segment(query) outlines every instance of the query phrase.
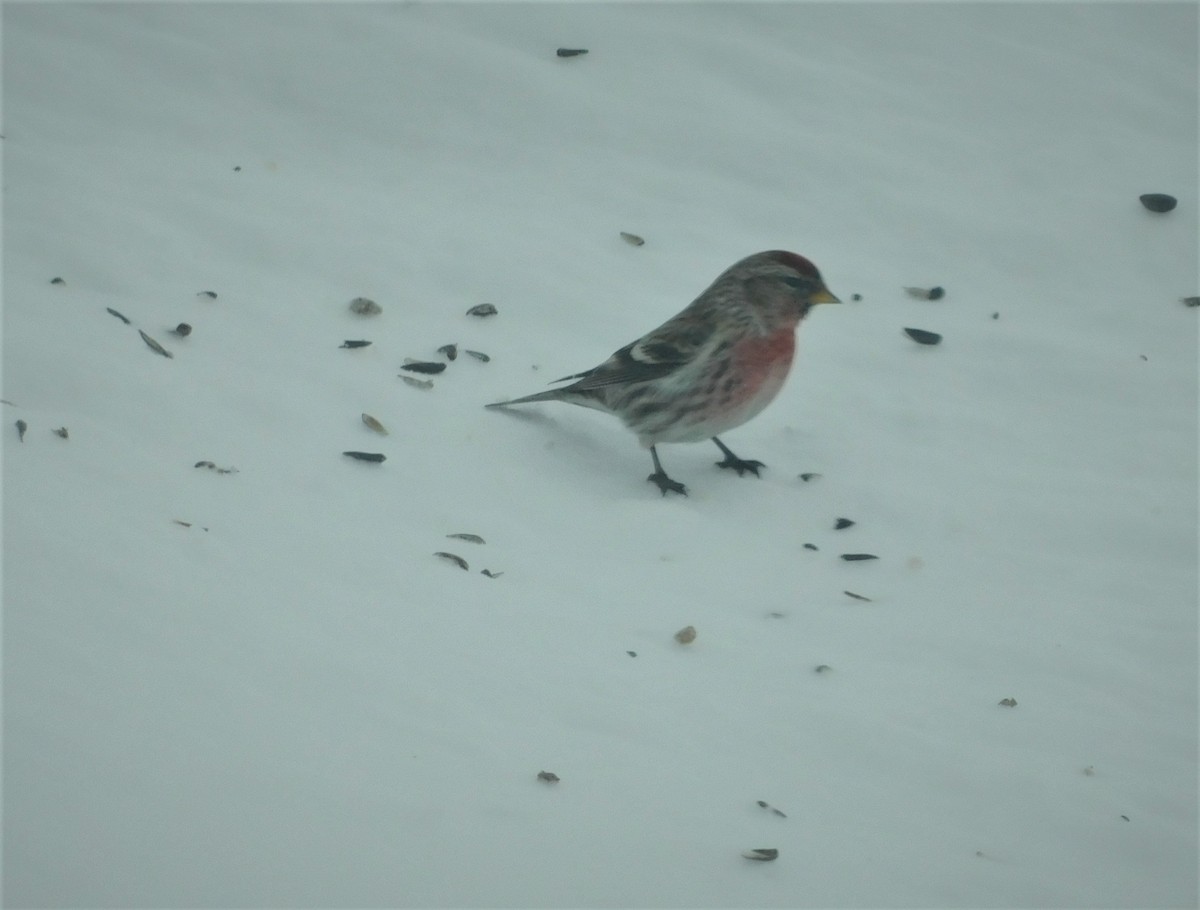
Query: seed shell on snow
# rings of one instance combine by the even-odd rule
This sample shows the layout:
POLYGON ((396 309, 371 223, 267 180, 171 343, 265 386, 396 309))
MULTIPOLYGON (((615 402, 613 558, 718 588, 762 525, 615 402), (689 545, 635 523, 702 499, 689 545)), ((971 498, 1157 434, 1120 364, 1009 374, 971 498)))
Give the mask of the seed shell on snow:
POLYGON ((1200 296, 1183 297, 1179 300, 1187 307, 1192 308, 1200 307, 1200 296))
POLYGON ((198 292, 197 296, 203 297, 215 300, 218 296, 216 292, 209 290, 206 290, 198 292))
POLYGON ((382 435, 388 435, 388 432, 382 423, 372 416, 364 412, 361 416, 362 422, 370 429, 382 435))
POLYGON ((548 783, 556 783, 560 781, 559 776, 555 773, 543 770, 538 773, 537 778, 540 781, 548 783))
POLYGON ((620 237, 632 246, 641 246, 645 244, 645 240, 638 235, 622 231, 620 231, 620 237))
POLYGON ((381 463, 386 460, 386 455, 379 453, 370 453, 358 451, 344 451, 343 455, 357 460, 374 463, 381 463))
POLYGON ((1139 200, 1147 210, 1157 213, 1165 213, 1174 209, 1177 204, 1177 199, 1167 194, 1157 193, 1151 193, 1140 195, 1139 200))
POLYGON ((479 317, 485 317, 497 315, 498 311, 496 307, 490 303, 483 303, 470 307, 466 312, 467 315, 479 317))
POLYGON ((1017 701, 1010 697, 1001 700, 998 704, 1001 706, 1009 707, 1013 707, 1017 706, 1017 701))
POLYGON ((189 324, 180 322, 175 328, 169 330, 174 334, 180 337, 186 337, 190 335, 192 331, 192 326, 189 324))
POLYGON ((498 578, 504 574, 503 572, 494 572, 486 568, 481 570, 481 574, 489 578, 493 579, 498 578))
POLYGON ((457 344, 447 344, 437 349, 437 353, 441 354, 447 358, 450 362, 456 360, 458 352, 457 344))
POLYGON ((139 334, 147 345, 155 352, 167 358, 173 358, 173 354, 169 351, 162 347, 163 346, 142 330, 139 329, 139 334))
POLYGON ((742 853, 742 856, 748 859, 765 862, 777 860, 779 853, 778 849, 772 848, 756 848, 742 853))
POLYGON ((53 433, 63 439, 69 439, 69 434, 68 429, 64 426, 60 427, 52 430, 53 433))
POLYGON ((438 557, 453 563, 465 571, 469 570, 469 566, 466 560, 456 554, 440 551, 433 554, 438 557))
POLYGON ((408 371, 425 374, 437 374, 443 372, 446 368, 447 364, 440 362, 424 362, 407 359, 401 369, 408 371))
POLYGON ((840 530, 848 528, 854 525, 854 521, 844 517, 836 518, 835 525, 835 530, 840 530))
POLYGON ((23 420, 19 419, 15 422, 15 426, 18 432, 19 437, 19 441, 23 442, 26 433, 28 428, 27 423, 23 420))
POLYGON ((50 284, 55 285, 64 285, 66 284, 65 280, 61 277, 55 277, 51 279, 50 284))
POLYGON ((865 553, 847 553, 845 554, 841 554, 840 558, 845 561, 862 561, 879 559, 879 557, 873 554, 865 553))
POLYGON ((401 375, 400 378, 406 383, 416 388, 424 390, 429 390, 433 388, 434 384, 432 380, 422 380, 409 376, 401 375))
POLYGON ((588 53, 588 49, 557 48, 556 55, 561 58, 568 58, 585 55, 588 53))
POLYGON ((379 315, 383 311, 379 304, 369 298, 361 297, 356 297, 349 303, 348 307, 350 311, 358 315, 369 316, 379 315))
POLYGON ((454 533, 446 535, 448 539, 458 539, 477 544, 484 544, 485 540, 479 535, 471 533, 454 533))
POLYGON ((368 340, 346 340, 338 347, 345 349, 355 349, 369 346, 373 343, 368 340))
POLYGON ((930 331, 914 328, 905 327, 904 331, 910 338, 919 344, 926 345, 938 345, 942 340, 942 335, 930 331))
POLYGON ((905 292, 911 296, 918 299, 931 300, 938 300, 945 296, 945 289, 939 286, 930 288, 912 287, 904 287, 905 292))
POLYGON ((127 325, 131 325, 131 321, 120 312, 110 307, 106 307, 106 311, 120 320, 127 325))
POLYGON ((468 355, 484 363, 490 362, 490 356, 482 352, 471 350, 465 350, 464 352, 468 355))
POLYGON ((820 478, 823 475, 813 472, 800 473, 799 478, 804 482, 811 482, 812 480, 820 478))
POLYGON ((872 602, 871 598, 856 593, 848 590, 844 590, 843 593, 853 599, 865 602, 872 602))
POLYGON ((681 644, 687 645, 691 643, 696 639, 697 633, 694 626, 689 625, 676 632, 674 636, 675 640, 681 644))

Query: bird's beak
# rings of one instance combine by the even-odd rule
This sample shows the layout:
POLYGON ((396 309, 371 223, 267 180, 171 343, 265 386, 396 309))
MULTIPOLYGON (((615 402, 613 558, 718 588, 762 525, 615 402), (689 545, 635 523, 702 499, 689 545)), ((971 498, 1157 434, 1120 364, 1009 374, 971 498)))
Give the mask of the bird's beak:
POLYGON ((809 297, 809 302, 813 304, 830 303, 841 303, 840 299, 835 296, 825 288, 822 288, 809 297))

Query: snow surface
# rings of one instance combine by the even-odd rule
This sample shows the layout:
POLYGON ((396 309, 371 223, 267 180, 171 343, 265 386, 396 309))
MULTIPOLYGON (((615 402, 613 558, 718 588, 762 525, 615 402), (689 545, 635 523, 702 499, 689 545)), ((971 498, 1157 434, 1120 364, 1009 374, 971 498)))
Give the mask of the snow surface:
POLYGON ((1197 906, 1197 313, 1178 301, 1197 292, 1197 4, 3 4, 4 901, 11 907, 666 906, 716 907, 1197 906), (780 399, 726 442, 770 467, 759 481, 716 470, 713 445, 663 447, 665 467, 691 494, 665 499, 645 479, 651 461, 612 417, 555 404, 508 415, 481 407, 591 365, 677 311, 738 257, 778 247, 812 257, 845 305, 819 308, 802 327, 798 361, 780 399), (450 341, 492 355, 488 364, 462 354, 423 391, 397 379, 404 358, 432 359, 450 341), (1137 202, 1145 191, 1177 195, 1176 211, 1155 216, 1137 202), (942 332, 940 347, 914 345, 904 326, 942 332), (373 319, 346 310, 360 294, 383 306, 373 319), (936 303, 905 295, 911 285, 947 289, 936 303), (378 466, 343 457, 344 449, 386 453, 378 466), (760 846, 781 851, 775 863, 742 858, 760 846), (487 320, 464 315, 482 301, 500 309, 487 320), (391 430, 381 438, 359 420, 366 411, 391 430), (137 328, 174 353, 155 355, 137 328))

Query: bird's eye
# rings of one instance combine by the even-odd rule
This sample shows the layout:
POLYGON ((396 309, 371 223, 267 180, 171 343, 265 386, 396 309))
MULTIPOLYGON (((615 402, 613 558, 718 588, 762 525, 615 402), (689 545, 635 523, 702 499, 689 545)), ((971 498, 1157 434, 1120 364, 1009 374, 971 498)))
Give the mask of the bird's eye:
POLYGON ((793 288, 798 289, 802 287, 804 283, 800 278, 792 276, 784 276, 781 280, 786 284, 793 288))

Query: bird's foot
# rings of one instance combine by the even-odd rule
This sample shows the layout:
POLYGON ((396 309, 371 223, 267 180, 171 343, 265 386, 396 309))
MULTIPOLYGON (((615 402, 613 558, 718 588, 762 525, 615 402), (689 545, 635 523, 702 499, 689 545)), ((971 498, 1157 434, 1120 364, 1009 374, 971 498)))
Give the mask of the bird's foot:
POLYGON ((755 476, 759 477, 759 469, 766 467, 761 461, 753 460, 747 460, 739 458, 730 453, 724 460, 715 463, 719 468, 732 469, 736 471, 739 478, 748 472, 755 476))
POLYGON ((648 476, 647 480, 654 483, 658 486, 664 498, 668 492, 672 492, 687 496, 686 488, 683 484, 669 478, 662 470, 654 472, 648 476))

